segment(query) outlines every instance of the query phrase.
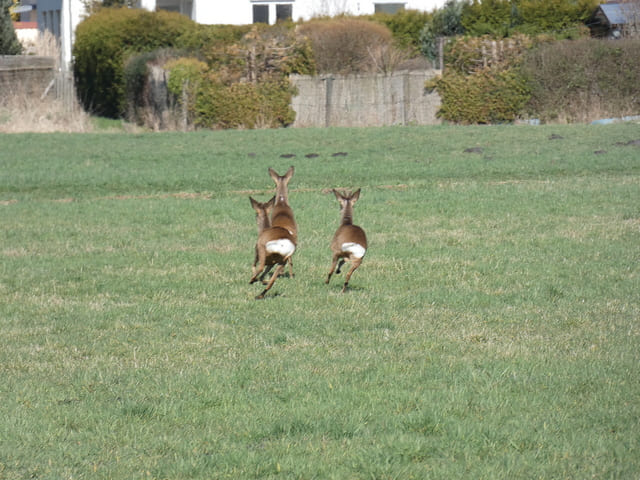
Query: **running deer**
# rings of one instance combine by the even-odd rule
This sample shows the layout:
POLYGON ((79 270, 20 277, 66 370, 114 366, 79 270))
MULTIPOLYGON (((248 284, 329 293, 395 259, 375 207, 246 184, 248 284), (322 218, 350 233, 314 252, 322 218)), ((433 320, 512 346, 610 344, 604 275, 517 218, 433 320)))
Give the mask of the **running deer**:
POLYGON ((286 264, 296 250, 296 238, 285 228, 271 225, 269 218, 269 211, 274 207, 275 197, 271 198, 268 202, 261 203, 249 197, 252 206, 256 213, 258 229, 258 239, 255 248, 255 256, 254 263, 252 267, 252 277, 249 283, 252 284, 259 278, 264 285, 264 277, 271 269, 275 264, 277 266, 265 288, 255 299, 263 299, 267 291, 271 288, 286 264))
MULTIPOLYGON (((271 216, 271 225, 274 227, 280 227, 286 229, 291 235, 295 244, 297 244, 297 226, 293 212, 288 202, 288 183, 294 173, 294 168, 292 165, 283 176, 278 175, 274 169, 269 168, 269 174, 276 184, 276 192, 275 201, 271 216)), ((293 277, 292 259, 289 257, 289 264, 290 276, 293 277)))
POLYGON ((365 233, 363 229, 353 224, 353 207, 360 195, 360 189, 352 193, 346 191, 342 193, 334 189, 333 192, 340 204, 341 222, 332 240, 331 247, 333 254, 331 270, 329 272, 325 283, 329 283, 334 270, 336 274, 339 274, 342 267, 347 260, 351 262, 351 267, 346 276, 342 291, 345 292, 351 276, 361 263, 367 249, 367 241, 365 233))

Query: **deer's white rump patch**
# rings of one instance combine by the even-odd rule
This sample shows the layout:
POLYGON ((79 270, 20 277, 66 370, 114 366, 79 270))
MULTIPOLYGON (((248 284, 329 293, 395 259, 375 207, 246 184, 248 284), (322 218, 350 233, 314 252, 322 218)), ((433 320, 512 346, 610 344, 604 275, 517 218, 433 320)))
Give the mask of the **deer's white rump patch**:
POLYGON ((343 252, 347 252, 351 254, 354 258, 361 258, 365 256, 366 250, 363 246, 357 243, 351 242, 346 242, 342 244, 341 248, 343 252))
POLYGON ((284 257, 288 257, 292 255, 295 251, 295 245, 291 240, 287 239, 276 239, 278 240, 273 240, 266 243, 266 251, 268 254, 272 254, 276 253, 281 255, 284 257))

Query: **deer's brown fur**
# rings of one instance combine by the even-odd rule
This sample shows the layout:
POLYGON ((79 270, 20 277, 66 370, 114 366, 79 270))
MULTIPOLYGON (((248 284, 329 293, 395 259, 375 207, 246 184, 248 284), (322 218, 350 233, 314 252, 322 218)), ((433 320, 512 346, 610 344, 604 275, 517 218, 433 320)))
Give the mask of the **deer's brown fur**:
POLYGON ((252 206, 256 213, 258 229, 258 237, 255 248, 255 256, 252 268, 252 277, 249 283, 251 284, 259 279, 263 281, 264 277, 271 269, 275 265, 277 266, 265 288, 255 299, 262 299, 266 293, 272 286, 295 251, 297 242, 295 237, 285 228, 278 226, 273 226, 269 217, 269 211, 273 208, 275 201, 275 197, 271 198, 268 202, 261 203, 249 197, 252 206))
MULTIPOLYGON (((271 216, 271 226, 285 228, 292 236, 297 245, 297 225, 292 208, 289 204, 288 197, 288 184, 294 173, 294 168, 292 165, 285 174, 281 176, 272 168, 269 168, 269 174, 276 184, 276 191, 275 200, 271 216)), ((293 277, 293 272, 292 259, 289 257, 289 264, 290 276, 293 277)))
POLYGON ((346 261, 351 261, 351 267, 346 276, 342 291, 346 290, 352 274, 360 265, 367 249, 367 239, 364 230, 360 227, 353 224, 353 207, 359 198, 360 193, 360 189, 352 193, 347 191, 343 192, 334 189, 333 192, 340 204, 340 212, 341 216, 340 225, 336 231, 331 244, 331 249, 333 253, 332 260, 332 265, 325 283, 329 283, 333 272, 339 274, 342 267, 346 261))

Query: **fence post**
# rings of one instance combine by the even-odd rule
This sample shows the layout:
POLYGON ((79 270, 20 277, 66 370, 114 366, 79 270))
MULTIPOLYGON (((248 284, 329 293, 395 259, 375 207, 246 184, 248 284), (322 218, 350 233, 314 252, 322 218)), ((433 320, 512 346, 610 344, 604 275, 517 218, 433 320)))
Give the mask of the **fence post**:
POLYGON ((407 125, 409 122, 410 97, 410 72, 406 71, 403 74, 403 125, 407 125))
POLYGON ((439 36, 441 37, 438 37, 438 56, 439 68, 441 72, 441 74, 444 70, 444 47, 445 39, 443 36, 439 36))
POLYGON ((325 83, 325 126, 327 127, 331 126, 331 119, 332 107, 331 109, 332 97, 333 84, 334 78, 332 77, 324 77, 325 83))

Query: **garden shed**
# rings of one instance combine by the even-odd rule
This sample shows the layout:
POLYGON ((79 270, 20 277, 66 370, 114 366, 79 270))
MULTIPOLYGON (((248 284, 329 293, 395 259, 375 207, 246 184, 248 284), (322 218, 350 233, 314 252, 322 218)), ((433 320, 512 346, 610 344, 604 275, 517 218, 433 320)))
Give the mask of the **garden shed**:
POLYGON ((616 39, 628 36, 635 36, 638 32, 638 23, 640 20, 640 3, 636 2, 627 2, 623 3, 608 3, 600 5, 595 12, 589 25, 593 37, 616 39))

